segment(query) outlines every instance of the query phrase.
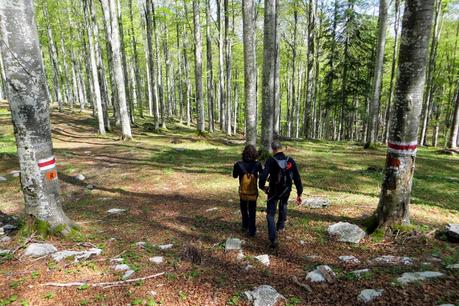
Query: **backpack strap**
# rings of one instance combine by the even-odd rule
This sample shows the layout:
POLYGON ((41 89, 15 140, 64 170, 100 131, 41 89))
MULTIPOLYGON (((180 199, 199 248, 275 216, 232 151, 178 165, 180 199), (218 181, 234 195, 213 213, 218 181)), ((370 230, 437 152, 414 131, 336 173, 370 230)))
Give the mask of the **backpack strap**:
POLYGON ((273 158, 281 169, 284 170, 288 169, 287 168, 289 157, 288 157, 284 160, 280 160, 275 158, 274 156, 273 158))

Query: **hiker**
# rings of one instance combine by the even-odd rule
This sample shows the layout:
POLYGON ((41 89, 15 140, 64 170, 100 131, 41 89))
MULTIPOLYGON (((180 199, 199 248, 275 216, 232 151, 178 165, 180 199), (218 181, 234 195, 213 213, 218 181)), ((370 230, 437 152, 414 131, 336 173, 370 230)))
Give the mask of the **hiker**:
POLYGON ((302 201, 301 198, 303 188, 299 172, 296 163, 292 158, 285 155, 282 151, 282 144, 277 140, 272 142, 271 147, 273 151, 273 156, 267 159, 262 173, 260 177, 259 186, 268 196, 267 205, 267 220, 270 243, 270 247, 277 248, 278 246, 277 232, 283 232, 285 229, 285 225, 287 213, 287 206, 289 197, 292 190, 292 180, 295 184, 297 193, 296 204, 300 205, 302 201), (279 214, 277 223, 275 225, 275 216, 278 204, 279 214), (269 187, 265 185, 267 180, 269 180, 269 187))
POLYGON ((261 163, 257 161, 258 155, 256 148, 252 145, 246 145, 242 153, 242 160, 235 163, 233 169, 233 178, 239 178, 239 185, 240 207, 242 218, 242 231, 253 237, 256 233, 256 203, 258 196, 257 180, 262 171, 262 167, 261 163))

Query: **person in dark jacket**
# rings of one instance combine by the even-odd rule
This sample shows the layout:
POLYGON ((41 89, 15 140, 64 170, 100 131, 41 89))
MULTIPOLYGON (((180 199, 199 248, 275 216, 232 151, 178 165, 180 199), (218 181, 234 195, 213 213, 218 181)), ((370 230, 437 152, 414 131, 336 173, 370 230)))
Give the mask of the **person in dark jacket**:
POLYGON ((262 172, 262 167, 261 162, 257 161, 258 153, 254 145, 247 145, 244 149, 242 155, 242 160, 235 163, 233 169, 233 178, 239 178, 240 188, 242 188, 243 180, 245 174, 253 175, 254 183, 254 194, 247 197, 240 193, 240 207, 242 218, 242 231, 247 233, 250 236, 255 236, 256 232, 256 203, 258 196, 257 185, 256 181, 262 172))
POLYGON ((285 224, 287 213, 287 205, 294 182, 297 192, 296 202, 298 206, 302 201, 301 196, 303 192, 303 188, 300 175, 296 163, 291 157, 287 157, 282 151, 282 144, 278 141, 273 141, 271 146, 273 151, 273 156, 267 159, 259 181, 259 188, 263 190, 268 195, 267 206, 267 218, 269 237, 272 249, 278 247, 277 231, 282 232, 285 228, 285 224), (275 216, 277 208, 278 203, 279 214, 277 223, 275 223, 275 216), (269 179, 269 186, 265 185, 269 179))

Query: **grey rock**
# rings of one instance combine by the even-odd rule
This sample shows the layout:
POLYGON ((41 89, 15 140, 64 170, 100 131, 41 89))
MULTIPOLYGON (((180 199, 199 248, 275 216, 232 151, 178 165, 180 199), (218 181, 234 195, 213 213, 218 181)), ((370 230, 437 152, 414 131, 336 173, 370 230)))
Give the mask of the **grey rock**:
POLYGON ((1 176, 0 177, 0 182, 8 181, 7 180, 5 177, 1 176))
POLYGON ((225 247, 225 251, 240 250, 241 250, 241 247, 242 243, 240 239, 236 238, 229 238, 226 240, 225 247))
POLYGON ((381 297, 384 291, 383 289, 365 289, 361 291, 358 297, 358 301, 361 302, 365 303, 369 303, 376 299, 376 298, 381 297))
POLYGON ((455 306, 457 305, 451 304, 441 304, 438 306, 455 306))
POLYGON ((140 241, 136 243, 136 246, 140 248, 144 248, 146 244, 146 242, 142 241, 140 241))
POLYGON ((402 284, 406 284, 412 282, 423 281, 427 279, 440 277, 444 275, 443 273, 434 271, 425 271, 421 272, 408 272, 401 274, 403 275, 396 280, 402 284))
POLYGON ((124 274, 122 278, 124 280, 126 280, 130 278, 135 272, 134 270, 127 270, 124 274))
POLYGON ((268 285, 263 285, 258 287, 251 291, 244 291, 244 295, 247 299, 254 306, 274 306, 279 302, 287 299, 280 294, 272 287, 268 285))
POLYGON ((96 248, 92 248, 86 251, 79 251, 65 250, 57 252, 53 254, 52 253, 52 258, 57 262, 59 262, 65 259, 70 257, 74 257, 74 262, 77 262, 86 260, 93 256, 97 256, 101 254, 103 250, 96 248))
POLYGON ((51 244, 45 243, 33 243, 29 244, 24 253, 25 256, 35 257, 39 257, 49 255, 54 253, 57 252, 57 248, 51 244))
POLYGON ((256 259, 261 263, 266 266, 269 266, 270 264, 270 262, 269 255, 265 254, 257 256, 254 258, 256 259))
POLYGON ((237 255, 237 259, 238 261, 242 261, 245 257, 245 256, 242 251, 241 249, 237 255))
POLYGON ((388 255, 382 255, 384 256, 377 257, 370 261, 371 264, 376 265, 383 265, 381 266, 388 265, 393 265, 391 266, 400 265, 413 265, 413 259, 410 257, 404 257, 388 255))
POLYGON ((14 177, 19 177, 21 172, 19 171, 21 170, 12 170, 14 171, 10 171, 10 175, 12 175, 14 177))
POLYGON ((83 181, 87 178, 82 174, 81 173, 77 175, 76 174, 75 179, 76 179, 80 181, 83 181))
POLYGON ((320 259, 320 256, 316 255, 309 255, 305 256, 305 259, 309 261, 316 261, 320 259))
POLYGON ((356 270, 349 272, 359 278, 363 275, 370 272, 370 270, 368 269, 359 269, 361 270, 356 270))
POLYGON ((149 261, 155 264, 162 264, 164 261, 164 257, 162 256, 157 256, 149 258, 149 261))
POLYGON ((340 222, 332 225, 328 227, 328 232, 331 238, 335 239, 341 242, 358 243, 365 237, 366 233, 359 227, 357 225, 345 222, 340 222))
POLYGON ((446 227, 446 235, 450 241, 455 242, 459 242, 459 224, 448 224, 446 227))
POLYGON ((126 264, 119 264, 117 265, 116 265, 112 268, 116 271, 127 271, 132 269, 126 264))
POLYGON ((253 266, 249 264, 243 269, 246 271, 248 271, 252 269, 253 267, 253 266))
POLYGON ((2 255, 9 254, 11 251, 12 250, 6 249, 0 249, 0 255, 2 255))
POLYGON ((0 237, 0 243, 6 243, 11 241, 11 238, 10 237, 5 235, 5 236, 0 237))
POLYGON ((59 262, 67 258, 72 257, 78 255, 80 255, 84 252, 79 251, 63 250, 65 251, 60 251, 55 253, 51 255, 54 261, 59 262))
POLYGON ((306 280, 308 280, 312 282, 325 282, 327 281, 324 275, 320 272, 319 268, 322 268, 330 272, 331 275, 335 276, 335 274, 331 268, 327 265, 323 265, 319 266, 314 270, 310 272, 306 275, 306 280))
POLYGON ((447 269, 452 270, 458 270, 459 268, 459 263, 455 263, 457 264, 451 264, 446 266, 447 269))
POLYGON ((351 256, 339 256, 339 260, 345 263, 352 264, 360 264, 360 260, 354 256, 350 255, 351 256))
POLYGON ((96 187, 92 184, 88 184, 87 186, 86 184, 86 189, 91 190, 92 190, 96 187))
POLYGON ((301 204, 304 206, 311 208, 324 208, 330 206, 330 200, 320 197, 313 197, 308 199, 307 199, 301 204))
POLYGON ((124 261, 124 259, 120 257, 116 257, 118 258, 114 258, 110 259, 110 262, 116 263, 120 263, 124 261))
POLYGON ((187 149, 183 148, 175 148, 176 151, 181 152, 185 151, 187 149))
POLYGON ((2 226, 3 233, 6 233, 7 234, 12 232, 18 229, 18 227, 14 225, 10 224, 5 224, 7 225, 2 226))
POLYGON ((126 212, 126 209, 114 208, 107 210, 107 213, 110 214, 114 215, 124 213, 122 212, 126 212))
POLYGON ((172 248, 173 246, 173 244, 166 244, 162 245, 159 245, 159 248, 162 250, 167 250, 172 248))

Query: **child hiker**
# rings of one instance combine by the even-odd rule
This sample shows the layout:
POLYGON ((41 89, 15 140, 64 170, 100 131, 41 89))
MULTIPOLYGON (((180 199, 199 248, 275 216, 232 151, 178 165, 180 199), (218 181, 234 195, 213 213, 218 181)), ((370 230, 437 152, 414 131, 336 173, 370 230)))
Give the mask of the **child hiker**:
POLYGON ((242 160, 235 163, 233 169, 233 178, 239 178, 239 185, 240 207, 242 218, 242 231, 253 237, 256 233, 256 204, 258 196, 257 180, 262 171, 262 167, 261 163, 257 161, 258 153, 254 145, 247 145, 242 152, 242 160))

